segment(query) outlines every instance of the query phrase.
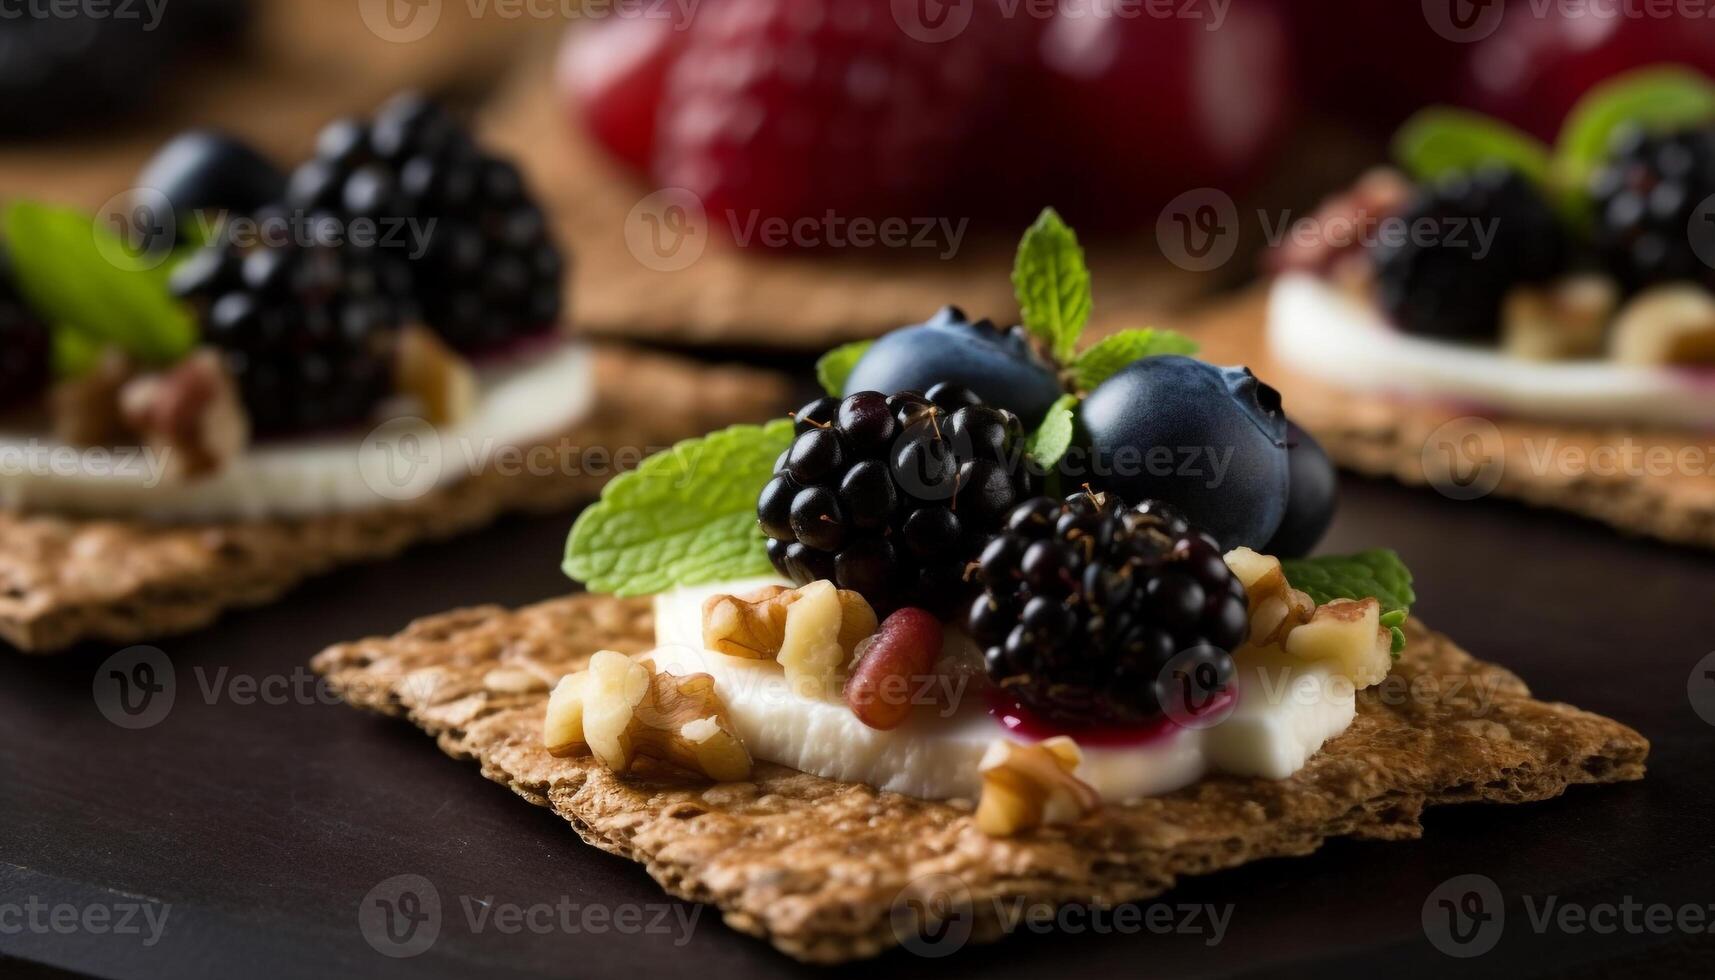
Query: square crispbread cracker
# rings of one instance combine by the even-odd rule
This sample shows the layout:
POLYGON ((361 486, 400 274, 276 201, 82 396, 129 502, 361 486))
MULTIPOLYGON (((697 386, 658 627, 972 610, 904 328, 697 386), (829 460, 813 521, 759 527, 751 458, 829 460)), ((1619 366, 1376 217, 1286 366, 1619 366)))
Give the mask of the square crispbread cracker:
POLYGON ((1409 484, 1437 486, 1460 500, 1491 493, 1592 518, 1623 531, 1696 547, 1715 546, 1715 433, 1616 425, 1601 426, 1506 417, 1486 418, 1469 406, 1392 398, 1346 391, 1282 367, 1271 355, 1266 340, 1267 291, 1261 287, 1184 325, 1203 347, 1199 356, 1218 363, 1245 364, 1281 392, 1290 416, 1319 440, 1337 464, 1368 475, 1390 477, 1409 484))
POLYGON ((334 646, 314 659, 314 667, 353 705, 411 719, 454 757, 478 760, 484 775, 564 817, 589 844, 639 862, 672 895, 717 906, 731 927, 767 939, 790 957, 831 963, 875 955, 914 936, 894 932, 895 910, 960 895, 973 940, 995 940, 1005 932, 999 913, 1015 901, 1112 904, 1143 900, 1169 889, 1180 876, 1211 872, 1261 858, 1312 853, 1327 837, 1414 838, 1425 805, 1473 801, 1520 802, 1554 797, 1571 784, 1641 779, 1648 744, 1622 724, 1565 705, 1536 701, 1516 675, 1472 657, 1416 620, 1407 625, 1409 644, 1395 670, 1399 681, 1433 680, 1442 697, 1416 698, 1361 692, 1357 720, 1294 776, 1282 781, 1211 777, 1185 789, 1011 840, 988 839, 973 826, 970 804, 928 802, 759 763, 752 782, 710 785, 661 769, 622 779, 587 757, 555 759, 540 744, 549 684, 602 647, 634 653, 652 647, 653 619, 647 602, 580 594, 515 611, 486 606, 425 618, 398 635, 334 646))
MULTIPOLYGON (((85 639, 125 643, 187 631, 209 623, 224 609, 269 602, 299 581, 342 564, 391 556, 412 544, 475 529, 510 511, 551 512, 597 496, 608 469, 543 475, 525 469, 492 467, 416 500, 374 510, 301 519, 258 520, 204 525, 163 525, 0 512, 0 639, 26 652, 51 653, 85 639)), ((741 367, 705 367, 673 357, 602 347, 594 352, 595 405, 584 421, 540 444, 580 450, 595 447, 645 454, 731 423, 762 421, 785 410, 790 388, 784 377, 741 367)))

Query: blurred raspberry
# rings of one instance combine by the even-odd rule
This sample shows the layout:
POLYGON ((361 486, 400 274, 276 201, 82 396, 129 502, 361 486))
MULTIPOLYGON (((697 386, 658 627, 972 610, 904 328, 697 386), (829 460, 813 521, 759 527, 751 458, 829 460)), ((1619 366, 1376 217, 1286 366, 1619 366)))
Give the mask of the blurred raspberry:
POLYGON ((975 135, 1004 104, 1000 44, 1007 28, 998 5, 977 4, 971 21, 955 38, 937 43, 918 39, 897 20, 889 0, 725 0, 701 10, 668 77, 652 171, 658 185, 688 188, 701 198, 714 224, 725 227, 742 244, 769 219, 881 217, 937 216, 975 135))
POLYGON ((654 149, 658 108, 664 91, 667 74, 679 52, 689 21, 651 14, 653 8, 645 7, 638 14, 616 14, 569 31, 557 66, 559 86, 592 136, 619 160, 640 173, 647 172, 654 149))

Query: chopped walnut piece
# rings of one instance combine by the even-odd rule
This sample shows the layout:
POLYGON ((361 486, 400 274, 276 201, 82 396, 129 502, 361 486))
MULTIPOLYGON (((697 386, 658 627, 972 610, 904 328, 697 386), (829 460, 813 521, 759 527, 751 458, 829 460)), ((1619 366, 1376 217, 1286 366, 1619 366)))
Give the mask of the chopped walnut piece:
POLYGON ((203 348, 165 372, 136 377, 124 385, 119 400, 124 424, 149 447, 165 454, 169 471, 180 478, 212 474, 245 450, 250 438, 250 425, 240 395, 218 352, 203 348))
POLYGON ((399 393, 413 397, 421 404, 427 421, 435 425, 454 425, 470 415, 478 402, 478 385, 473 366, 432 331, 419 325, 405 327, 399 338, 395 358, 395 388, 399 393))
POLYGON ((588 749, 602 765, 617 773, 629 772, 639 757, 653 758, 723 782, 747 779, 752 768, 749 753, 734 731, 710 675, 701 673, 684 676, 658 671, 648 655, 635 659, 610 650, 594 653, 586 669, 562 678, 551 694, 544 726, 544 743, 550 753, 562 757, 588 749))
POLYGON ((136 374, 135 364, 119 350, 108 350, 101 358, 93 370, 81 376, 56 383, 50 390, 48 400, 54 434, 59 441, 74 446, 98 446, 119 444, 129 437, 120 406, 120 391, 136 374))
POLYGON ((976 825, 986 836, 1007 837, 1044 825, 1074 821, 1102 806, 1096 790, 1073 775, 1081 761, 1081 752, 1070 737, 1058 736, 1031 745, 999 739, 990 746, 979 764, 983 787, 975 816, 976 825))
POLYGON ((1550 361, 1597 357, 1601 355, 1608 328, 1619 302, 1619 286, 1610 278, 1598 275, 1578 275, 1543 286, 1520 286, 1507 293, 1502 312, 1502 348, 1509 355, 1531 360, 1550 361))
POLYGON ((774 585, 742 596, 716 595, 705 601, 703 608, 703 638, 706 648, 729 656, 779 661, 786 670, 789 682, 806 693, 830 693, 834 676, 851 660, 859 642, 875 633, 879 625, 874 610, 859 593, 836 589, 831 582, 818 581, 793 590, 774 585))

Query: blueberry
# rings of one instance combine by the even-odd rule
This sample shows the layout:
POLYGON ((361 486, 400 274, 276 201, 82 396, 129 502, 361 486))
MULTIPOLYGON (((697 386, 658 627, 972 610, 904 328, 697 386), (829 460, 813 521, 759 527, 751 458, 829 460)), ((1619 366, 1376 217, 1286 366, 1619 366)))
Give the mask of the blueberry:
POLYGON ((1277 393, 1244 368, 1225 368, 1177 355, 1145 358, 1117 372, 1091 392, 1078 409, 1077 423, 1089 453, 1087 473, 1070 473, 1071 480, 1087 479, 1096 489, 1110 491, 1129 504, 1153 498, 1174 506, 1188 521, 1214 535, 1225 548, 1264 548, 1280 526, 1286 510, 1289 475, 1286 422, 1277 393))
MULTIPOLYGON (((210 130, 191 130, 172 138, 147 162, 136 180, 136 186, 160 192, 172 207, 171 220, 180 228, 193 229, 192 212, 205 211, 244 216, 284 195, 286 176, 250 146, 222 133, 210 130)), ((164 224, 169 215, 151 217, 164 224)))
POLYGON ((1312 551, 1328 529, 1335 511, 1338 491, 1335 469, 1320 444, 1295 424, 1288 421, 1289 461, 1289 489, 1284 517, 1279 528, 1264 550, 1266 554, 1282 557, 1302 557, 1312 551))
POLYGON ((845 394, 873 389, 888 394, 910 390, 924 393, 939 383, 951 382, 975 393, 986 405, 1008 409, 1019 415, 1027 429, 1033 429, 1063 392, 1053 367, 1036 354, 1022 331, 1001 331, 985 320, 972 323, 957 308, 946 307, 926 323, 900 328, 882 336, 861 358, 846 381, 845 394))

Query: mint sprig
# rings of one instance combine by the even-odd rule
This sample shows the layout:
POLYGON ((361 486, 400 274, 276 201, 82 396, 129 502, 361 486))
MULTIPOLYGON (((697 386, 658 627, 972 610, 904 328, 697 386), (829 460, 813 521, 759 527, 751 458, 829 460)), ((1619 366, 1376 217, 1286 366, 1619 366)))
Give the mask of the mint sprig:
POLYGON ((848 343, 832 349, 819 358, 816 364, 816 371, 819 382, 829 396, 842 398, 846 380, 858 362, 874 343, 873 339, 848 343))
POLYGON ((1393 154, 1415 179, 1426 182, 1437 181, 1451 174, 1496 164, 1512 167, 1540 186, 1547 186, 1550 179, 1551 155, 1549 147, 1524 132, 1481 114, 1464 110, 1437 107, 1420 111, 1405 123, 1395 136, 1393 154))
POLYGON ((1188 337, 1173 331, 1146 328, 1123 330, 1104 339, 1081 353, 1071 365, 1075 386, 1080 391, 1088 392, 1131 363, 1147 357, 1174 354, 1190 356, 1198 353, 1198 345, 1188 337))
POLYGON ((1076 396, 1068 394, 1058 399, 1049 409, 1043 420, 1029 438, 1026 448, 1027 453, 1043 471, 1051 471, 1064 456, 1070 447, 1074 436, 1074 410, 1077 404, 1076 396))
POLYGON ((1382 625, 1390 629, 1393 636, 1393 653, 1398 654, 1404 647, 1405 639, 1402 627, 1415 600, 1412 575, 1396 552, 1386 549, 1374 549, 1351 555, 1282 560, 1282 569, 1292 587, 1306 593, 1319 605, 1338 599, 1376 598, 1381 605, 1382 625))
MULTIPOLYGON (((73 331, 81 336, 55 345, 70 353, 115 346, 146 364, 168 364, 186 355, 198 341, 198 331, 191 313, 173 298, 166 283, 173 263, 168 260, 153 264, 119 261, 129 254, 120 238, 84 212, 19 200, 7 206, 0 217, 18 288, 31 308, 57 331, 73 331)), ((88 359, 61 354, 59 368, 71 370, 88 359)))
POLYGON ((1069 362, 1075 354, 1077 341, 1088 321, 1092 306, 1091 279, 1082 249, 1074 233, 1052 208, 1045 208, 1024 235, 1018 247, 1012 280, 1023 324, 1030 333, 1042 340, 1061 363, 1069 362))
POLYGON ((643 461, 639 467, 610 481, 598 502, 585 510, 575 523, 568 540, 562 569, 592 591, 624 596, 646 595, 679 586, 769 574, 771 568, 756 517, 756 499, 771 476, 775 459, 792 444, 793 422, 784 418, 761 426, 742 424, 682 442, 643 461))

